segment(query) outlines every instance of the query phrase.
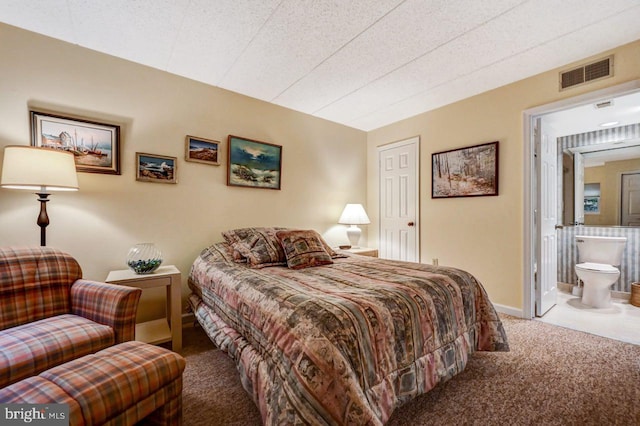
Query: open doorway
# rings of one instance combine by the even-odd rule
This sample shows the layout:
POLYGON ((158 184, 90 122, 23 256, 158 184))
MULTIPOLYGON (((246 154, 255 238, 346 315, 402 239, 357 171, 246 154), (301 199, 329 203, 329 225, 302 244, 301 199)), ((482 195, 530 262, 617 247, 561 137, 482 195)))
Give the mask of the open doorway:
MULTIPOLYGON (((556 196, 547 196, 550 190, 557 190, 561 184, 562 162, 558 163, 553 159, 549 159, 549 164, 556 165, 556 170, 543 169, 542 161, 544 154, 541 145, 543 138, 548 138, 550 147, 561 136, 599 131, 603 123, 617 121, 616 127, 640 122, 640 103, 636 104, 635 110, 622 113, 614 108, 608 108, 603 105, 615 106, 616 102, 633 93, 640 93, 640 81, 634 81, 620 85, 531 109, 524 112, 525 163, 524 172, 525 192, 524 242, 523 317, 530 318, 543 315, 548 306, 541 309, 543 290, 554 286, 558 279, 558 268, 547 263, 557 258, 557 240, 555 228, 565 226, 562 222, 566 201, 556 196), (555 220, 555 224, 550 231, 549 225, 555 220), (546 173, 547 181, 540 179, 546 173)), ((576 196, 575 204, 583 207, 584 194, 576 196)), ((578 216, 574 215, 574 225, 581 220, 578 212, 578 216)), ((558 152, 547 151, 547 155, 558 156, 558 152)))
POLYGON ((612 286, 613 294, 628 295, 630 282, 640 280, 640 267, 637 261, 640 251, 640 230, 632 219, 625 218, 623 211, 633 212, 635 208, 623 194, 640 192, 640 182, 635 182, 640 163, 632 163, 633 151, 640 147, 640 80, 526 111, 524 115, 525 137, 525 192, 523 310, 524 317, 640 345, 640 319, 637 315, 638 308, 623 302, 606 309, 589 308, 580 303, 580 298, 566 292, 567 287, 576 288, 564 282, 575 278, 574 268, 577 258, 574 241, 576 233, 591 235, 626 236, 628 240, 619 281, 612 286), (607 193, 607 179, 593 179, 590 168, 609 170, 616 163, 626 163, 608 180, 615 182, 613 195, 607 193), (563 181, 563 175, 570 170, 572 177, 570 183, 563 181), (611 136, 607 143, 601 143, 602 134, 611 136), (602 124, 611 126, 611 131, 602 131, 602 124), (562 159, 567 152, 572 159, 568 162, 562 159), (631 105, 627 108, 622 108, 628 101, 631 105), (629 226, 624 226, 623 220, 629 221, 629 226), (614 105, 620 107, 605 110, 614 105), (584 144, 576 143, 586 139, 584 144))

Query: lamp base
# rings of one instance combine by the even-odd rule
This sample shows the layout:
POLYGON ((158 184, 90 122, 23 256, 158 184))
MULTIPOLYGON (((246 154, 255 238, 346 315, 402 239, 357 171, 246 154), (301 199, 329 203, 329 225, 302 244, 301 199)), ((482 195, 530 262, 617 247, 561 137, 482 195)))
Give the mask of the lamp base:
POLYGON ((355 225, 350 225, 350 226, 347 230, 347 236, 350 242, 352 247, 350 248, 359 248, 358 244, 361 236, 361 229, 355 225))
POLYGON ((37 220, 37 224, 40 228, 40 241, 41 239, 40 245, 44 247, 46 244, 46 228, 49 224, 49 218, 46 209, 46 204, 49 200, 48 197, 50 194, 42 191, 35 193, 39 196, 38 200, 40 203, 40 210, 39 215, 37 220))

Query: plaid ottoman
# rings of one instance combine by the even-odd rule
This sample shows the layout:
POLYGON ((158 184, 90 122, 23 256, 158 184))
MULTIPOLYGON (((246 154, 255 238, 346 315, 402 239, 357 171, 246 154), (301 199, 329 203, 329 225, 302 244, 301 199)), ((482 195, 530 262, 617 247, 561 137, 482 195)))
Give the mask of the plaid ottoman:
POLYGON ((163 348, 136 341, 129 341, 108 348, 96 353, 73 360, 11 385, 0 390, 0 403, 32 403, 36 404, 57 403, 69 404, 71 425, 100 425, 107 424, 132 425, 144 419, 146 423, 173 425, 181 425, 182 415, 182 374, 186 364, 184 358, 178 354, 163 348))

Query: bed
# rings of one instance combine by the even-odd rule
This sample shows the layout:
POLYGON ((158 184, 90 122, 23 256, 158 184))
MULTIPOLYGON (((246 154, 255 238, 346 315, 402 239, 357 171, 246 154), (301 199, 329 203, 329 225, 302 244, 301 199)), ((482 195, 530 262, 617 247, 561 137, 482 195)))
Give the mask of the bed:
POLYGON ((333 251, 314 231, 285 230, 277 228, 246 228, 245 232, 224 234, 225 240, 204 249, 194 261, 188 279, 190 290, 189 302, 198 321, 215 344, 235 361, 244 387, 256 403, 265 425, 298 424, 329 425, 384 425, 396 408, 463 371, 473 351, 509 351, 508 342, 500 320, 480 283, 469 273, 453 268, 379 259, 333 251), (289 240, 280 238, 283 234, 290 236, 289 240), (300 239, 301 232, 309 238, 300 239))

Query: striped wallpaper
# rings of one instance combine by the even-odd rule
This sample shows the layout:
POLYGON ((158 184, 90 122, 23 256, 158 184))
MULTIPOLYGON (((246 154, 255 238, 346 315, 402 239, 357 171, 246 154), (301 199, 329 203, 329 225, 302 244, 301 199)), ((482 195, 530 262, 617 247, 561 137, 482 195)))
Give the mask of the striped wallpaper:
POLYGON ((573 284, 577 284, 577 278, 574 267, 577 262, 577 247, 575 243, 575 235, 598 236, 604 236, 627 237, 627 243, 623 255, 622 263, 619 267, 621 274, 620 279, 611 287, 615 291, 631 293, 631 283, 640 281, 640 228, 622 227, 601 227, 579 226, 569 226, 555 231, 558 238, 558 281, 573 284))
POLYGON ((602 143, 606 143, 632 139, 640 138, 640 123, 634 124, 584 133, 566 136, 558 138, 558 146, 560 154, 568 148, 572 148, 585 146, 596 145, 602 143))

